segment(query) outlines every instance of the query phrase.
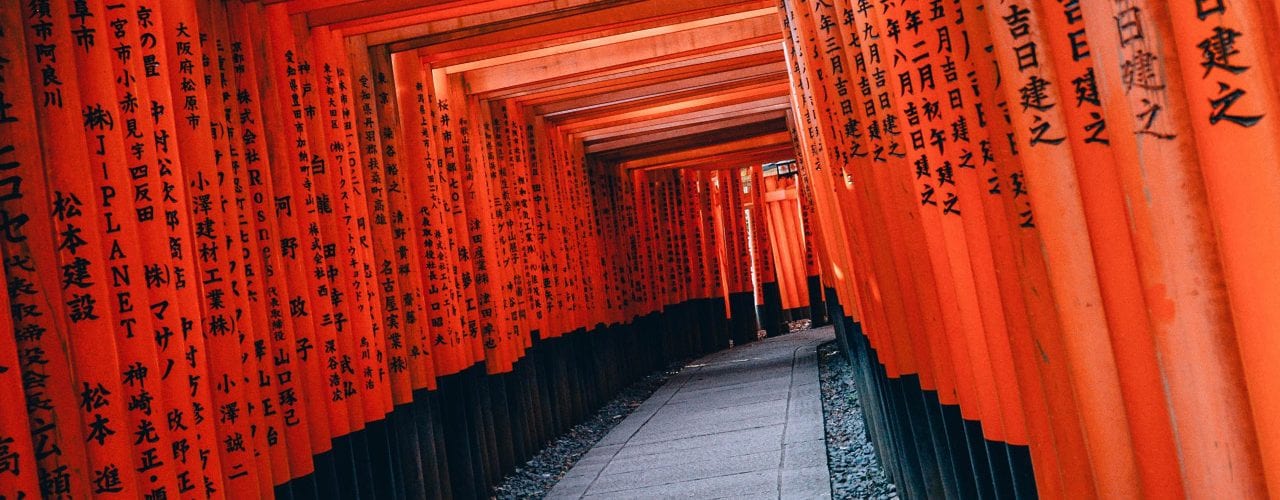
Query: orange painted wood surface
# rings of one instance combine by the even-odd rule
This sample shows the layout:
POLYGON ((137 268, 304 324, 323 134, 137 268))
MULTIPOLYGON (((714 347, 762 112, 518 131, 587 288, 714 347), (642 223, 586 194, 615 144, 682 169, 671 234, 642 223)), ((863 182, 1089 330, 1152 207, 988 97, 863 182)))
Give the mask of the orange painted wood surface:
POLYGON ((770 328, 772 307, 788 318, 831 316, 867 398, 870 436, 904 496, 1264 497, 1280 488, 1280 401, 1270 388, 1276 376, 1280 241, 1275 112, 1279 12, 1273 2, 898 0, 645 2, 628 0, 267 0, 48 0, 0 11, 0 246, 7 289, 0 327, 15 333, 0 343, 0 399, 27 403, 0 406, 0 496, 262 498, 305 488, 339 466, 343 493, 459 481, 461 497, 498 479, 517 449, 536 446, 500 424, 511 419, 544 431, 585 410, 585 393, 620 382, 604 375, 560 391, 550 410, 521 394, 619 361, 546 358, 548 352, 585 354, 614 344, 658 349, 657 359, 729 346, 729 329, 770 328), (477 448, 464 459, 413 430, 421 449, 392 457, 395 426, 437 412, 466 424, 442 437, 477 448))

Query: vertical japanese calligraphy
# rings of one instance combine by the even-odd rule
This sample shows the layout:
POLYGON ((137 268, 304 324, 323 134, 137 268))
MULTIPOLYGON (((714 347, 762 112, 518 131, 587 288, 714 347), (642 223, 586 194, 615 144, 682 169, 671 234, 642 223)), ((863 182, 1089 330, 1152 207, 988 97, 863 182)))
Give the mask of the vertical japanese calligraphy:
POLYGON ((0 385, 0 498, 484 497, 498 481, 628 383, 666 364, 788 333, 790 319, 829 324, 850 360, 876 451, 904 497, 1263 497, 1280 491, 1280 345, 1274 338, 1280 318, 1280 130, 1275 127, 1280 9, 1259 0, 940 0, 488 1, 419 6, 387 1, 15 0, 0 10, 0 256, 6 291, 1 306, 0 385))

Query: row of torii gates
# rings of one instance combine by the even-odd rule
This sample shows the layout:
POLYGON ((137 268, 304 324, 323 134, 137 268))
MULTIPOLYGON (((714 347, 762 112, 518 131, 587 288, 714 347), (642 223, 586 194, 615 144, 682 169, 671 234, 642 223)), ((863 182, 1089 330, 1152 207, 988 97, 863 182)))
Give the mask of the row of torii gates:
POLYGON ((0 339, 0 498, 483 498, 499 480, 630 382, 674 361, 785 333, 790 318, 832 323, 855 369, 872 442, 903 495, 910 497, 1262 498, 1280 489, 1280 306, 1280 169, 1275 121, 1280 7, 1264 0, 1059 0, 7 0, 0 7, 0 246, 7 289, 0 339))

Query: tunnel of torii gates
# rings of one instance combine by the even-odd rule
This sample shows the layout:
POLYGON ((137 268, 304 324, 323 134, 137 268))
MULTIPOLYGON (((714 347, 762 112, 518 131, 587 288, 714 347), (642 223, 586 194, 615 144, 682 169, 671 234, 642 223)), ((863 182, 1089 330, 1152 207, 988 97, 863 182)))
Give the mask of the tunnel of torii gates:
POLYGON ((854 366, 870 437, 901 494, 908 497, 1261 498, 1280 488, 1280 170, 1277 160, 1277 4, 1261 0, 650 0, 1 0, 0 5, 0 243, 8 292, 0 344, 0 498, 482 497, 503 476, 631 381, 673 362, 783 332, 785 319, 830 320, 854 366))

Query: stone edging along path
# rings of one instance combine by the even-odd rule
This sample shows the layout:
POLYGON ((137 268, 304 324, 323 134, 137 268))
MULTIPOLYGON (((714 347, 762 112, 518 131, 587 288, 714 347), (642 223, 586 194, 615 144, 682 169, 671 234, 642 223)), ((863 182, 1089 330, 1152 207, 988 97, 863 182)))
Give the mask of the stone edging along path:
POLYGON ((835 498, 883 499, 899 498, 896 489, 883 469, 867 436, 863 412, 857 394, 850 365, 833 341, 818 347, 821 371, 821 384, 828 456, 828 464, 831 474, 832 491, 835 498))

